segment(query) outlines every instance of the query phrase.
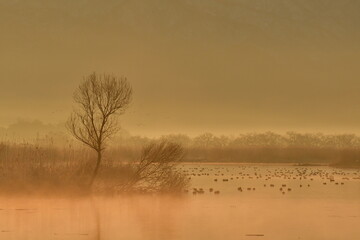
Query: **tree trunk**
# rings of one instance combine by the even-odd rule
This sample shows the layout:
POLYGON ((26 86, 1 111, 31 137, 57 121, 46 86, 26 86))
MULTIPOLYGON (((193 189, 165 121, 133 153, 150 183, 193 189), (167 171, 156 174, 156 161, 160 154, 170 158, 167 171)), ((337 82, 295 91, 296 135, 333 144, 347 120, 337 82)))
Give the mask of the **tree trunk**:
POLYGON ((96 165, 94 171, 90 180, 89 187, 91 188, 97 175, 99 168, 102 156, 102 155, 101 151, 98 151, 97 154, 97 158, 96 165))

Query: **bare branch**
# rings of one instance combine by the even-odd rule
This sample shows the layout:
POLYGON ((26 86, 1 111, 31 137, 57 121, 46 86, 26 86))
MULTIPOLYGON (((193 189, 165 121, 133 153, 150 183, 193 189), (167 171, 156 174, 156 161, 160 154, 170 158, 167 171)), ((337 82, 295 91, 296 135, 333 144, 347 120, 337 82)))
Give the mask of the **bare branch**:
POLYGON ((101 75, 93 73, 88 76, 84 77, 83 81, 76 90, 74 94, 74 100, 77 106, 67 123, 67 127, 70 133, 79 141, 95 150, 98 154, 97 168, 101 159, 101 152, 105 149, 106 141, 118 131, 118 116, 124 113, 132 99, 132 88, 126 78, 120 77, 120 78, 110 74, 105 74, 101 75))
POLYGON ((188 182, 183 175, 179 174, 176 169, 177 164, 183 160, 184 156, 184 151, 181 145, 174 143, 166 141, 162 141, 159 143, 152 142, 144 148, 141 155, 139 162, 137 165, 133 180, 128 185, 135 185, 139 188, 147 189, 145 190, 150 191, 162 191, 165 187, 168 190, 173 190, 178 187, 183 188, 188 182))

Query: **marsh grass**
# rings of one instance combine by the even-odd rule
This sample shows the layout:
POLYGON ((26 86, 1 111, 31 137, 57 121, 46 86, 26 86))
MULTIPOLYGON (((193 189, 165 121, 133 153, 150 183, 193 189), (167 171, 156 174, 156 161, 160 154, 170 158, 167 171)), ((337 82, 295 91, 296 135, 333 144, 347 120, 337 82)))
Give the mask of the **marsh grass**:
POLYGON ((187 184, 184 176, 177 171, 177 165, 181 159, 181 156, 169 151, 171 147, 177 146, 182 151, 180 145, 167 143, 165 148, 161 148, 157 143, 147 147, 148 149, 157 150, 158 155, 146 156, 149 161, 147 166, 139 171, 141 165, 139 161, 121 161, 123 155, 117 150, 109 151, 104 157, 104 159, 99 169, 99 173, 93 186, 89 188, 89 182, 91 178, 95 163, 96 153, 85 148, 68 146, 61 148, 50 145, 44 145, 25 143, 20 144, 16 143, 4 142, 0 144, 0 194, 32 194, 55 195, 84 195, 92 193, 99 194, 114 194, 134 192, 180 192, 187 184), (162 167, 158 168, 160 162, 162 167))
POLYGON ((280 136, 269 134, 264 140, 256 135, 251 138, 247 135, 232 141, 225 138, 219 139, 209 135, 207 140, 200 144, 183 136, 173 136, 169 139, 165 138, 154 140, 134 138, 109 147, 105 153, 95 182, 92 188, 88 186, 96 161, 96 152, 84 147, 70 144, 59 146, 54 144, 50 141, 36 141, 32 143, 23 143, 4 141, 0 143, 0 194, 60 194, 81 195, 93 193, 100 194, 114 194, 134 192, 179 192, 188 187, 190 181, 179 171, 178 164, 182 162, 229 162, 262 163, 324 164, 339 167, 360 167, 360 139, 355 136, 345 137, 337 136, 309 135, 306 141, 297 141, 291 145, 288 138, 280 138, 288 140, 276 141, 280 136), (257 141, 249 141, 254 137, 257 141), (180 139, 182 143, 176 143, 180 139))
POLYGON ((6 142, 0 145, 0 191, 3 193, 11 193, 15 194, 20 193, 45 193, 50 192, 55 193, 59 192, 78 193, 86 191, 84 187, 89 170, 91 166, 89 159, 92 154, 84 149, 74 149, 70 147, 61 149, 50 145, 42 146, 35 144, 25 143, 19 144, 6 142))

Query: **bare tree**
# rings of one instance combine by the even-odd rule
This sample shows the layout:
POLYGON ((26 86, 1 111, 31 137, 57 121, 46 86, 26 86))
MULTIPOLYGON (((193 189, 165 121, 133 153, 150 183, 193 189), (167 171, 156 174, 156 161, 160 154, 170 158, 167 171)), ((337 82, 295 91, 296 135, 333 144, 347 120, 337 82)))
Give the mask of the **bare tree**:
POLYGON ((137 188, 149 192, 167 192, 181 190, 187 187, 188 181, 183 174, 179 172, 177 166, 183 160, 185 153, 183 147, 179 144, 164 140, 159 142, 152 142, 144 147, 139 161, 135 166, 133 178, 129 181, 127 186, 122 186, 125 188, 137 188))
POLYGON ((105 74, 101 75, 93 73, 88 76, 84 77, 83 81, 74 93, 74 100, 77 106, 67 122, 67 127, 70 132, 75 138, 96 151, 97 155, 96 164, 88 186, 92 186, 98 172, 102 157, 102 154, 105 149, 107 140, 118 131, 118 116, 124 113, 131 101, 132 95, 132 88, 126 78, 120 78, 110 74, 105 74))

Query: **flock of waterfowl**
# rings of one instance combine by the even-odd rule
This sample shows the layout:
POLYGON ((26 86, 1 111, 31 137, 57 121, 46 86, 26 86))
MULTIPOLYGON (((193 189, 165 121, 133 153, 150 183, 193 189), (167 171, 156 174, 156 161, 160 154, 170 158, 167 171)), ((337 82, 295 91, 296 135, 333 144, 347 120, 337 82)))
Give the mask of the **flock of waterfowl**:
POLYGON ((240 192, 247 192, 260 191, 265 188, 270 188, 279 192, 283 195, 299 189, 307 188, 311 188, 313 183, 318 185, 327 186, 334 185, 341 186, 345 185, 347 181, 355 180, 360 180, 360 170, 355 170, 351 171, 333 168, 309 167, 286 166, 280 167, 251 166, 241 165, 220 166, 208 164, 209 165, 193 165, 181 168, 183 172, 192 182, 192 187, 184 192, 195 195, 208 193, 211 194, 219 195, 225 187, 234 191, 240 192), (210 181, 214 184, 209 184, 210 181))

